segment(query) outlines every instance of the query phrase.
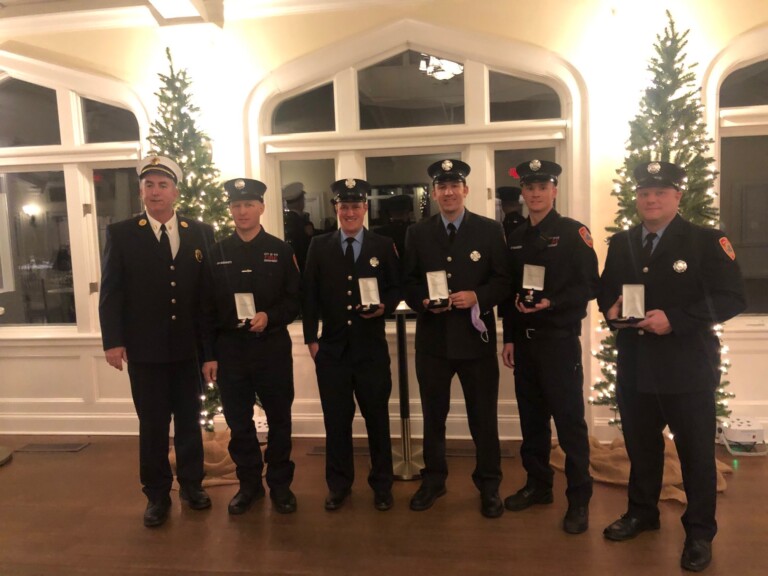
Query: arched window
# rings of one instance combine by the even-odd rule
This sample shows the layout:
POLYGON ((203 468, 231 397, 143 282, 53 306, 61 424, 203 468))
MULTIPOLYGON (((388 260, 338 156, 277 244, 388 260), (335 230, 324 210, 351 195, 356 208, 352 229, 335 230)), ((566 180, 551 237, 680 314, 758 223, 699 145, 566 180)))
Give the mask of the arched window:
MULTIPOLYGON (((751 48, 741 49, 748 44, 745 37, 713 65, 709 82, 709 96, 720 104, 711 118, 718 132, 720 209, 722 226, 734 247, 745 282, 747 297, 747 314, 768 314, 768 166, 765 161, 768 156, 768 50, 756 58, 751 48), (719 79, 720 83, 716 93, 714 85, 719 79)), ((768 30, 752 32, 768 40, 768 30)))
POLYGON ((80 332, 98 331, 95 312, 104 230, 109 222, 125 218, 140 210, 135 162, 139 155, 140 122, 132 109, 112 99, 122 93, 131 108, 139 108, 131 93, 118 83, 0 52, 0 241, 0 306, 6 309, 0 320, 2 330, 41 324, 69 325, 80 332))
MULTIPOLYGON (((250 112, 252 153, 253 173, 267 179, 271 190, 300 182, 305 188, 303 215, 318 231, 336 225, 328 188, 333 179, 352 177, 368 179, 373 189, 368 216, 371 229, 385 224, 391 215, 386 208, 388 197, 402 195, 411 200, 409 219, 414 220, 436 212, 430 200, 427 166, 436 159, 454 156, 471 164, 467 208, 490 217, 501 217, 493 189, 513 182, 509 172, 514 163, 533 158, 551 159, 563 164, 558 210, 587 222, 589 218, 589 199, 586 181, 587 153, 582 131, 583 85, 567 64, 543 49, 451 30, 450 36, 438 28, 411 21, 403 21, 317 52, 273 72, 269 82, 256 87, 250 112), (320 134, 310 128, 283 130, 284 108, 300 101, 304 112, 323 110, 324 118, 308 124, 334 127, 320 134), (333 177, 328 178, 328 166, 333 166, 333 177), (328 112, 328 102, 333 105, 333 117, 328 112)), ((283 222, 281 211, 267 206, 265 225, 280 232, 283 222)))

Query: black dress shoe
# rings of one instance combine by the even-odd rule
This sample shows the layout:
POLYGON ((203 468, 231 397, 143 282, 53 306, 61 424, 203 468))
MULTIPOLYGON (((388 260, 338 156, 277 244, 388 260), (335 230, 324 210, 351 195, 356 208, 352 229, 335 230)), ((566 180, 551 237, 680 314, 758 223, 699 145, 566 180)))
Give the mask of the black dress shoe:
POLYGON ((681 559, 681 567, 686 570, 696 572, 702 571, 708 567, 711 561, 712 555, 711 546, 711 542, 703 539, 687 539, 685 543, 681 559))
POLYGON ((498 518, 503 514, 504 510, 503 504, 498 492, 492 492, 481 494, 481 513, 484 517, 491 518, 498 518))
POLYGON ((376 491, 374 495, 374 506, 377 510, 382 511, 386 511, 392 508, 394 502, 392 493, 389 489, 385 491, 376 491))
POLYGON ((278 512, 282 514, 288 514, 296 512, 297 508, 297 500, 293 492, 288 488, 282 488, 278 489, 272 489, 270 492, 270 499, 272 500, 273 508, 278 512))
POLYGON ((231 515, 240 515, 245 513, 252 505, 256 501, 264 497, 265 493, 263 486, 259 486, 251 488, 247 487, 242 487, 231 500, 228 505, 228 513, 231 515))
POLYGON ((660 526, 659 520, 651 521, 645 521, 625 513, 622 517, 604 529, 603 534, 605 538, 615 541, 624 541, 635 537, 642 532, 649 530, 657 530, 660 526))
POLYGON ((569 534, 580 534, 584 532, 588 529, 589 519, 589 508, 585 505, 578 506, 570 504, 563 520, 563 530, 569 534))
POLYGON ((538 488, 526 486, 504 500, 504 505, 507 510, 514 511, 520 511, 536 504, 551 504, 553 501, 553 496, 551 488, 538 488))
POLYGON ((343 504, 350 493, 350 489, 345 489, 343 490, 330 490, 325 500, 324 505, 326 511, 335 511, 342 507, 343 504))
POLYGON ((209 508, 211 505, 211 501, 208 495, 200 485, 185 485, 180 487, 180 499, 188 504, 189 507, 194 510, 201 510, 209 508))
POLYGON ((422 485, 410 500, 410 509, 416 511, 423 511, 431 508, 437 498, 443 496, 446 492, 445 486, 430 486, 422 484, 422 485))
POLYGON ((143 519, 144 525, 147 527, 158 527, 166 522, 171 505, 170 497, 166 497, 149 501, 146 508, 143 519))

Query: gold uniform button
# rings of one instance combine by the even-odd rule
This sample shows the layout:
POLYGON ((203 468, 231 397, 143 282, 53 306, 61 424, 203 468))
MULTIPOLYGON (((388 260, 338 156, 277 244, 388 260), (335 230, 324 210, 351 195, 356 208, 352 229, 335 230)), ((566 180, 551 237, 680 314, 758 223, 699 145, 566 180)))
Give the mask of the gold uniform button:
POLYGON ((170 269, 171 271, 175 271, 175 267, 174 265, 170 265, 170 269))
POLYGON ((639 335, 644 335, 644 333, 645 333, 643 329, 639 329, 638 332, 639 335))
POLYGON ((171 281, 170 285, 173 287, 177 286, 176 285, 176 282, 175 281, 171 281))
POLYGON ((350 281, 353 280, 353 276, 349 275, 351 276, 349 276, 346 278, 350 281))
POLYGON ((450 256, 448 256, 447 259, 448 262, 452 262, 452 257, 450 256))
POLYGON ((348 320, 347 323, 348 325, 352 325, 352 321, 350 320, 348 320))
POLYGON ((350 296, 352 295, 352 291, 347 291, 347 295, 350 296))
POLYGON ((171 303, 174 304, 178 303, 177 302, 175 298, 173 298, 172 300, 171 298, 171 303))
POLYGON ((176 316, 174 315, 172 315, 171 318, 172 320, 176 320, 176 316))
POLYGON ((648 273, 649 269, 648 267, 643 267, 642 270, 643 273, 648 273))
POLYGON ((452 276, 452 274, 451 273, 447 273, 447 278, 451 278, 452 276))
POLYGON ((352 306, 351 305, 347 305, 347 310, 351 310, 352 308, 352 306))

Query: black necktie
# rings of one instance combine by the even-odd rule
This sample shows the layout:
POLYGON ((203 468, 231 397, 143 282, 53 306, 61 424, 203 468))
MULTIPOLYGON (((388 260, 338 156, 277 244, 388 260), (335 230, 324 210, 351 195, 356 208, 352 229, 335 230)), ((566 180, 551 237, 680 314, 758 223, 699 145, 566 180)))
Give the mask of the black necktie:
POLYGON ((161 224, 160 231, 160 238, 159 240, 161 253, 165 255, 169 262, 173 260, 172 252, 169 238, 165 224, 161 224))
POLYGON ((649 261, 653 250, 654 242, 658 235, 651 232, 646 235, 644 242, 641 256, 642 262, 645 266, 649 261))
POLYGON ((346 261, 351 268, 354 268, 355 260, 354 255, 353 244, 356 238, 351 237, 347 237, 346 240, 347 245, 344 253, 346 261))
POLYGON ((447 227, 449 244, 452 244, 455 238, 456 232, 457 231, 455 225, 452 223, 448 223, 447 227))

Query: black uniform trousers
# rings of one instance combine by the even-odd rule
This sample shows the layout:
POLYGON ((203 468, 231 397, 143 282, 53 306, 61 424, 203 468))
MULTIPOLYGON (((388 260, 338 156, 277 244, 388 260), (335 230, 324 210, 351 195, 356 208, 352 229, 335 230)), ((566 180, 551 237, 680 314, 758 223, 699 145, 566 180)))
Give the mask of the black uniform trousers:
POLYGON ((617 387, 617 398, 626 446, 631 463, 628 493, 629 498, 628 513, 643 520, 654 521, 659 518, 658 501, 661 493, 664 464, 664 428, 668 425, 673 435, 681 466, 684 487, 688 503, 682 521, 687 537, 712 541, 717 531, 715 515, 717 481, 715 455, 716 413, 714 392, 707 390, 676 394, 662 394, 639 392, 633 384, 624 382, 617 387))
POLYGON ((133 400, 139 420, 140 432, 140 478, 144 492, 150 501, 157 501, 167 497, 171 488, 173 477, 168 456, 169 446, 170 423, 172 415, 174 422, 174 443, 177 467, 177 479, 181 485, 199 485, 204 477, 202 435, 200 425, 200 413, 201 377, 198 362, 193 360, 162 363, 127 362, 133 400))
POLYGON ((419 385, 424 423, 423 452, 425 467, 422 471, 422 484, 433 487, 444 487, 448 472, 446 457, 446 421, 450 406, 451 384, 454 375, 458 375, 464 395, 469 427, 476 449, 476 466, 472 475, 474 483, 481 493, 490 493, 498 490, 502 478, 497 413, 499 370, 496 355, 470 359, 449 359, 416 351, 416 371, 419 385))
POLYGON ((355 413, 355 398, 365 422, 371 461, 368 483, 374 491, 390 491, 393 481, 393 468, 388 405, 392 387, 389 356, 380 355, 376 358, 366 357, 356 360, 349 358, 346 351, 339 359, 323 352, 322 345, 315 358, 317 377, 326 433, 326 481, 330 491, 343 491, 351 488, 354 480, 354 460, 352 436, 352 425, 355 413))
POLYGON ((290 459, 292 446, 291 409, 294 397, 292 353, 292 341, 286 328, 282 327, 273 332, 266 332, 259 335, 243 330, 232 330, 221 333, 216 344, 218 363, 218 383, 226 422, 231 432, 228 450, 236 466, 236 473, 242 488, 251 489, 261 486, 264 461, 267 465, 266 481, 271 491, 287 489, 292 483, 295 465, 290 459), (263 459, 253 418, 257 395, 266 416, 268 426, 267 445, 263 459))
POLYGON ((550 458, 552 435, 550 419, 554 419, 559 443, 566 455, 565 470, 567 481, 566 495, 570 505, 580 506, 588 504, 592 494, 592 479, 589 473, 589 443, 583 396, 583 369, 581 361, 581 346, 579 336, 575 335, 556 338, 516 338, 514 350, 514 367, 515 387, 523 438, 521 449, 522 462, 528 476, 527 485, 533 487, 552 488, 554 474, 549 462, 550 458))

